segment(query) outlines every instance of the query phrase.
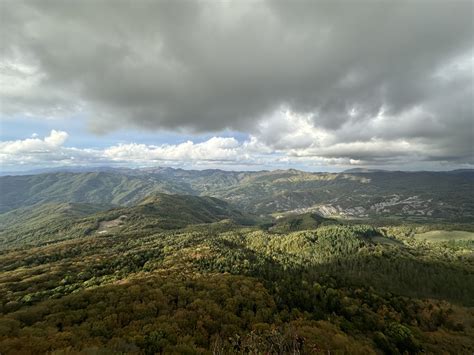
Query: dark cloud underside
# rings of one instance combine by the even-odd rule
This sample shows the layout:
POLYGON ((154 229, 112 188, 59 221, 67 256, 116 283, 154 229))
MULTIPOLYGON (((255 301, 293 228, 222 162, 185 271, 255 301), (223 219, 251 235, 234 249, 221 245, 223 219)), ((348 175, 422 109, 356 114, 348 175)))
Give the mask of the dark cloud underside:
MULTIPOLYGON (((2 1, 1 54, 8 64, 22 62, 36 68, 37 81, 27 94, 8 94, 3 97, 3 112, 9 114, 77 110, 86 113, 92 130, 103 133, 128 126, 142 128, 216 132, 228 128, 257 135, 259 122, 283 106, 294 112, 309 115, 314 126, 334 135, 333 148, 314 149, 311 154, 335 157, 340 155, 337 145, 357 142, 406 140, 430 147, 424 154, 426 159, 472 161, 473 109, 473 3, 469 1, 260 1, 244 2, 176 1, 7 1, 2 1), (376 121, 383 114, 383 122, 376 121)), ((353 157, 363 159, 375 154, 364 150, 353 157)), ((11 64, 8 69, 18 76, 21 70, 11 64)), ((277 144, 269 137, 267 145, 277 144)))

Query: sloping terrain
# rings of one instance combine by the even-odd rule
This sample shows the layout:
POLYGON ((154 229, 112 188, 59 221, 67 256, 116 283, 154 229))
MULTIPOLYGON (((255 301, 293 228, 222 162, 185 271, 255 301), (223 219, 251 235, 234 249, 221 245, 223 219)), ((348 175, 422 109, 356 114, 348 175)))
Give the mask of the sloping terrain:
POLYGON ((190 225, 210 223, 228 219, 238 224, 254 224, 254 218, 237 210, 226 202, 210 197, 202 197, 186 195, 172 195, 156 193, 141 200, 136 206, 112 208, 103 205, 81 204, 58 204, 50 203, 17 209, 0 215, 0 221, 2 225, 0 232, 1 249, 26 245, 39 245, 55 241, 99 234, 115 233, 121 231, 134 231, 138 234, 148 233, 149 231, 177 229, 190 225))
POLYGON ((217 170, 191 171, 167 168, 108 171, 104 172, 64 173, 0 177, 1 202, 0 211, 6 211, 39 203, 62 202, 105 204, 120 206, 131 206, 153 193, 183 194, 213 196, 227 201, 243 211, 261 215, 290 211, 294 213, 317 212, 327 217, 358 218, 398 218, 416 220, 444 220, 466 222, 474 220, 474 172, 470 170, 447 172, 402 172, 326 173, 310 173, 294 170, 285 170, 254 172, 229 172, 217 170))
POLYGON ((474 240, 474 233, 467 231, 458 231, 454 230, 450 231, 440 230, 432 230, 432 231, 416 234, 415 238, 419 240, 424 240, 430 242, 438 242, 459 241, 470 241, 474 240))
POLYGON ((46 243, 61 238, 66 238, 74 236, 81 236, 82 232, 77 225, 77 221, 104 210, 110 209, 110 205, 99 205, 79 203, 45 203, 47 204, 29 206, 13 210, 0 215, 0 250, 6 248, 16 245, 46 243))
MULTIPOLYGON (((174 195, 154 192, 127 206, 117 206, 77 203, 47 203, 21 208, 2 214, 0 262, 0 353, 5 354, 32 353, 213 353, 230 354, 253 353, 329 353, 371 354, 384 353, 471 353, 474 349, 474 241, 461 232, 444 232, 439 225, 409 225, 376 227, 358 222, 327 218, 318 213, 277 213, 271 222, 240 211, 231 204, 213 197, 190 195, 174 195), (434 243, 419 237, 444 234, 434 243)), ((311 187, 313 182, 369 184, 360 177, 289 172, 249 173, 239 179, 239 184, 284 184, 311 187)), ((110 177, 88 175, 94 181, 110 177)), ((95 187, 100 191, 105 186, 100 184, 95 187)))
POLYGON ((160 193, 156 193, 140 201, 136 206, 117 208, 95 215, 94 218, 104 221, 111 221, 119 218, 123 219, 120 225, 124 230, 138 230, 142 231, 158 229, 177 229, 185 227, 189 225, 209 223, 229 219, 239 224, 249 224, 253 223, 252 217, 241 212, 234 208, 226 202, 212 197, 204 197, 188 195, 172 195, 160 193))
POLYGON ((325 218, 318 214, 314 213, 307 213, 298 215, 293 214, 282 216, 278 216, 275 222, 267 228, 269 231, 279 233, 285 233, 297 231, 315 229, 321 225, 334 224, 338 223, 336 220, 325 218))
POLYGON ((444 219, 474 220, 474 172, 456 174, 424 172, 407 173, 403 172, 384 172, 349 174, 313 174, 300 172, 274 173, 264 175, 253 175, 244 180, 237 186, 214 193, 219 197, 228 200, 244 209, 248 208, 255 213, 269 213, 287 211, 301 213, 315 211, 327 216, 338 216, 348 218, 386 217, 408 217, 414 219, 444 219))
MULTIPOLYGON (((365 225, 327 225, 304 231, 277 234, 254 227, 235 226, 221 231, 220 222, 189 226, 184 229, 163 230, 158 224, 145 230, 139 228, 148 219, 131 221, 138 214, 151 215, 180 198, 157 196, 133 208, 117 211, 118 218, 128 211, 122 228, 103 234, 94 231, 88 235, 37 246, 0 252, 0 350, 2 354, 45 353, 179 353, 226 354, 259 353, 286 354, 339 353, 343 354, 472 353, 474 334, 474 270, 472 241, 446 242, 426 244, 413 237, 418 231, 407 227, 387 227, 382 230, 365 225), (380 238, 390 240, 394 243, 379 242, 380 238)), ((219 202, 194 200, 193 210, 197 204, 206 206, 203 212, 182 211, 197 221, 208 220, 207 211, 221 207, 219 202)), ((219 219, 228 214, 221 211, 219 219)))
POLYGON ((134 204, 154 192, 179 193, 189 193, 187 189, 176 182, 172 182, 160 176, 151 176, 145 175, 135 176, 121 173, 109 172, 88 172, 84 173, 58 173, 17 176, 5 176, 0 178, 0 189, 2 196, 0 200, 0 211, 6 211, 21 207, 52 202, 59 203, 83 203, 119 205, 134 204))

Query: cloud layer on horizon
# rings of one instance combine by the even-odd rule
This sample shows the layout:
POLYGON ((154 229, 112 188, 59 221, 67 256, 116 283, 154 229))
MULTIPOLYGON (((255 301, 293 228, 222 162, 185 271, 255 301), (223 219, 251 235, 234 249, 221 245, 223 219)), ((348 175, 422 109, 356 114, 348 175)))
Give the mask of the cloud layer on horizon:
MULTIPOLYGON (((333 164, 352 161, 370 165, 426 161, 453 164, 473 164, 474 27, 471 1, 385 1, 365 3, 353 1, 310 2, 264 1, 257 2, 117 1, 111 7, 109 1, 64 2, 48 0, 40 3, 35 1, 1 2, 0 79, 1 110, 2 117, 31 116, 41 119, 67 116, 86 117, 92 130, 103 134, 120 129, 170 130, 203 133, 230 129, 246 133, 251 138, 246 142, 216 137, 207 148, 191 142, 186 146, 152 147, 141 144, 113 146, 94 155, 105 160, 175 157, 174 161, 203 161, 201 157, 212 157, 247 164, 256 162, 264 166, 274 158, 333 164)), ((11 144, 38 148, 32 156, 38 157, 42 149, 54 151, 57 158, 72 153, 61 145, 49 146, 45 139, 26 142, 2 142, 1 149, 12 149, 11 144)), ((92 149, 74 150, 81 157, 91 155, 92 149)))
MULTIPOLYGON (((257 170, 264 166, 271 169, 302 167, 308 170, 325 170, 329 165, 339 170, 354 166, 367 166, 390 167, 391 165, 402 166, 411 170, 418 170, 427 166, 425 158, 416 151, 427 150, 431 148, 420 144, 416 147, 403 140, 394 141, 389 144, 380 140, 372 140, 368 142, 340 143, 318 150, 317 155, 309 148, 277 149, 263 142, 262 137, 250 136, 248 140, 240 141, 232 137, 212 137, 202 142, 196 143, 189 140, 181 143, 156 145, 133 143, 122 143, 103 148, 79 148, 66 146, 65 144, 69 136, 68 132, 52 130, 48 136, 41 138, 35 134, 28 139, 0 142, 0 165, 4 171, 12 171, 29 169, 33 167, 94 166, 114 166, 139 167, 170 166, 192 168, 220 168, 230 170, 257 170), (370 157, 369 160, 354 159, 349 156, 359 156, 370 157), (405 164, 408 160, 416 165, 405 164)), ((443 170, 452 167, 447 161, 437 167, 443 170)), ((461 166, 469 167, 469 164, 461 166)))

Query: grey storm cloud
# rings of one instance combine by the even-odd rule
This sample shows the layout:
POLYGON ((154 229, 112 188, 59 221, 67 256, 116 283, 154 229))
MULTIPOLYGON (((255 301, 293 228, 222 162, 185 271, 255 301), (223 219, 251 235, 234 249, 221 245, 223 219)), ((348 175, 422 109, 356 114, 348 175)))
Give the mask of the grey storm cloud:
POLYGON ((1 1, 1 55, 5 61, 4 69, 24 75, 25 69, 10 63, 23 63, 34 68, 35 83, 26 89, 10 92, 2 97, 3 114, 42 113, 82 110, 94 131, 103 133, 128 126, 149 129, 165 129, 204 132, 232 129, 254 134, 258 122, 283 106, 301 114, 309 114, 315 126, 333 133, 337 143, 363 142, 373 139, 387 140, 408 139, 432 146, 425 159, 472 159, 473 111, 473 3, 469 1, 253 1, 249 2, 173 1, 19 1, 1 1), (382 111, 389 119, 377 124, 377 117, 382 111))

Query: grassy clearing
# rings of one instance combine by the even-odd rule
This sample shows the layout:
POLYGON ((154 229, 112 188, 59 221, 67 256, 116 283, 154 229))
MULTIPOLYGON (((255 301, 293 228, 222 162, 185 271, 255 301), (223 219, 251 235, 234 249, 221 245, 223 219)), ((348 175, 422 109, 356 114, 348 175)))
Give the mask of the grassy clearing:
POLYGON ((435 242, 439 242, 455 240, 474 240, 474 233, 465 231, 457 231, 433 230, 435 231, 424 232, 426 233, 415 234, 415 238, 419 240, 425 240, 435 242))

